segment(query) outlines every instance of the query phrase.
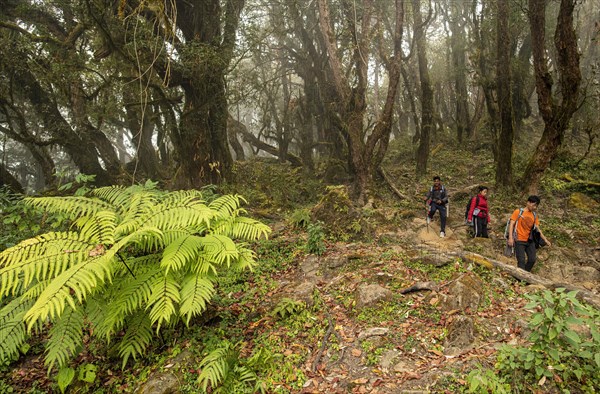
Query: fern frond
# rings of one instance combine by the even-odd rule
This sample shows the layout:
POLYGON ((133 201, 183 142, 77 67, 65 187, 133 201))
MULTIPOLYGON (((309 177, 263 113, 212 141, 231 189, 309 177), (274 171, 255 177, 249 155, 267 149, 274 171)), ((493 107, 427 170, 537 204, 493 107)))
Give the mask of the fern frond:
POLYGON ((39 319, 44 320, 49 317, 54 318, 60 316, 67 302, 74 309, 76 308, 73 294, 81 304, 88 294, 107 279, 112 281, 112 272, 116 263, 115 256, 122 248, 131 243, 143 242, 144 237, 158 238, 163 235, 155 228, 142 228, 120 240, 111 248, 100 255, 87 256, 82 261, 58 275, 44 290, 34 305, 27 313, 25 317, 28 323, 28 330, 39 319))
POLYGON ((234 194, 236 195, 224 195, 219 197, 214 200, 209 204, 209 208, 210 208, 216 211, 222 216, 237 216, 233 214, 240 207, 242 202, 247 204, 247 201, 240 195, 234 194))
POLYGON ((16 298, 0 309, 0 363, 8 361, 19 352, 19 348, 24 344, 27 338, 26 328, 22 318, 33 302, 25 300, 21 298, 16 298))
POLYGON ((155 210, 158 203, 158 200, 154 194, 150 193, 137 193, 130 196, 127 201, 125 206, 121 207, 122 213, 122 220, 116 228, 115 231, 115 237, 118 238, 122 235, 128 234, 143 226, 143 222, 147 216, 155 210))
POLYGON ((124 369, 130 356, 137 360, 137 356, 143 354, 145 350, 151 341, 153 335, 151 323, 147 313, 141 311, 131 317, 127 317, 127 330, 119 345, 119 355, 123 358, 122 369, 124 369))
POLYGON ((77 309, 67 308, 62 315, 54 324, 50 332, 49 338, 46 344, 46 352, 45 363, 49 372, 56 365, 60 368, 64 366, 72 356, 76 355, 83 343, 83 338, 84 316, 81 309, 77 309))
POLYGON ((23 199, 24 203, 35 207, 42 208, 51 213, 60 213, 67 214, 69 218, 73 219, 83 216, 91 216, 101 211, 110 211, 115 209, 111 205, 101 200, 79 196, 67 196, 65 197, 28 197, 23 199))
POLYGON ((221 221, 215 225, 212 231, 213 233, 218 234, 225 235, 231 238, 249 241, 256 240, 262 237, 267 238, 271 231, 270 227, 254 219, 240 216, 235 217, 231 217, 221 221))
POLYGON ((227 236, 211 234, 201 237, 203 248, 202 253, 206 259, 220 265, 225 264, 229 267, 239 257, 239 253, 235 243, 227 236))
POLYGON ((170 244, 164 249, 163 256, 160 265, 165 271, 167 273, 171 270, 177 271, 183 267, 188 263, 194 261, 197 257, 203 245, 203 240, 199 237, 191 235, 187 235, 176 240, 170 244))
POLYGON ((159 279, 163 277, 163 270, 156 266, 149 267, 144 271, 136 270, 134 279, 128 276, 122 277, 119 281, 115 281, 114 285, 119 288, 111 295, 110 307, 106 312, 103 320, 96 328, 99 336, 104 337, 109 341, 112 336, 124 322, 124 317, 130 315, 139 310, 145 309, 149 299, 152 294, 152 287, 159 279))
POLYGON ((15 293, 18 286, 28 287, 34 279, 41 281, 57 276, 88 256, 90 252, 97 245, 74 232, 54 232, 41 235, 24 241, 0 253, 0 266, 4 266, 0 271, 0 296, 15 293))
POLYGON ((244 248, 244 244, 238 244, 239 258, 230 267, 231 269, 241 271, 247 269, 251 270, 257 265, 256 260, 256 253, 252 250, 245 247, 244 248))
POLYGON ((146 196, 145 199, 151 199, 155 201, 161 197, 165 193, 157 189, 150 189, 138 186, 125 187, 121 186, 109 186, 105 187, 99 188, 93 190, 92 193, 99 198, 107 202, 117 209, 118 212, 125 212, 129 206, 133 196, 137 194, 142 194, 146 196))
POLYGON ((186 228, 194 228, 197 232, 210 227, 211 220, 215 217, 215 212, 204 204, 198 201, 191 201, 185 202, 181 201, 176 204, 160 204, 155 207, 150 214, 147 215, 141 225, 158 227, 161 231, 186 228))
POLYGON ((111 245, 115 243, 115 239, 114 237, 118 219, 117 214, 113 211, 101 211, 90 217, 82 217, 74 221, 74 225, 79 228, 81 237, 85 239, 96 241, 98 244, 111 245))
POLYGON ((175 305, 179 303, 180 299, 180 295, 179 290, 180 286, 177 280, 170 274, 164 274, 152 283, 152 293, 148 301, 147 309, 150 308, 149 316, 152 324, 157 324, 157 332, 159 331, 162 324, 169 323, 176 312, 175 305))
POLYGON ((200 362, 199 367, 202 371, 200 374, 198 379, 201 384, 204 391, 206 391, 209 385, 214 388, 225 381, 231 370, 230 360, 236 359, 237 352, 234 345, 227 341, 225 341, 222 346, 216 349, 210 353, 200 362))
POLYGON ((201 191, 193 189, 187 190, 179 190, 170 192, 160 201, 166 205, 179 205, 179 202, 196 200, 197 201, 204 204, 204 199, 201 191))
POLYGON ((105 278, 110 277, 111 262, 107 255, 96 256, 75 265, 62 273, 49 283, 30 310, 26 314, 24 318, 28 326, 29 331, 38 319, 42 321, 49 317, 53 319, 60 316, 68 303, 73 309, 77 308, 73 295, 77 297, 80 304, 90 292, 103 282, 105 278))
POLYGON ((205 277, 200 275, 191 273, 184 278, 181 287, 181 296, 180 315, 185 318, 186 325, 188 325, 192 317, 201 314, 206 308, 207 302, 211 299, 215 292, 215 289, 212 281, 205 277))

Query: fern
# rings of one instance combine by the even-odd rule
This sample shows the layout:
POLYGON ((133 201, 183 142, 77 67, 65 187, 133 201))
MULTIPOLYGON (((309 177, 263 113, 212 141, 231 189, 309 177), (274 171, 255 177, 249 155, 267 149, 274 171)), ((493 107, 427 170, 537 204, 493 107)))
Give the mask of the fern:
POLYGON ((64 365, 71 356, 75 355, 83 343, 83 333, 84 317, 82 309, 74 309, 68 308, 58 320, 54 324, 50 332, 49 340, 46 344, 46 354, 45 363, 50 371, 55 364, 64 365))
POLYGON ((201 314, 206 308, 207 303, 211 299, 215 292, 214 286, 212 281, 206 278, 203 278, 190 272, 183 280, 181 288, 181 300, 180 313, 185 319, 186 326, 193 316, 201 314))
MULTIPOLYGON (((83 322, 89 323, 92 335, 102 341, 117 340, 124 367, 129 359, 142 355, 152 340, 153 332, 181 322, 189 325, 192 318, 203 313, 214 294, 220 269, 251 269, 256 263, 256 256, 246 243, 267 236, 271 230, 266 225, 244 216, 245 211, 240 205, 246 201, 237 195, 215 197, 211 194, 208 203, 199 190, 164 192, 147 183, 143 186, 101 188, 91 191, 92 197, 59 197, 27 198, 26 203, 69 218, 72 224, 71 231, 51 232, 26 240, 0 253, 0 305, 7 304, 0 308, 0 357, 4 360, 15 357, 30 331, 44 330, 50 324, 50 338, 46 345, 46 365, 51 369, 64 367, 80 350, 83 322), (125 330, 125 336, 117 335, 121 330, 125 330)), ((251 376, 240 371, 242 377, 251 376)))
POLYGON ((152 339, 152 328, 150 320, 147 314, 140 311, 130 319, 126 333, 119 346, 119 353, 123 360, 122 364, 123 369, 131 356, 135 359, 137 355, 141 355, 152 339))
POLYGON ((267 369, 272 361, 272 355, 267 351, 262 348, 256 351, 248 359, 240 357, 241 349, 241 342, 234 344, 226 340, 221 343, 219 347, 211 352, 200 362, 199 367, 201 370, 198 380, 205 393, 210 386, 211 392, 221 393, 262 392, 263 382, 259 381, 257 371, 263 369, 267 369))
POLYGON ((26 328, 22 318, 33 302, 16 298, 3 307, 0 311, 0 363, 7 361, 14 355, 18 353, 18 350, 22 344, 24 344, 27 338, 26 328))

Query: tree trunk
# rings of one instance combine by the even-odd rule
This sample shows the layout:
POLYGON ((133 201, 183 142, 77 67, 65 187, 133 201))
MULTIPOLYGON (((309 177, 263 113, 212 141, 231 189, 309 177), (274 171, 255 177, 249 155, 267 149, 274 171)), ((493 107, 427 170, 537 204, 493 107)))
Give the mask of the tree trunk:
POLYGON ((192 2, 177 0, 177 23, 186 41, 187 46, 191 49, 190 58, 185 63, 187 70, 180 84, 183 89, 185 100, 179 124, 179 133, 174 133, 173 143, 176 150, 176 155, 181 169, 176 176, 175 185, 196 188, 209 184, 216 184, 229 175, 232 163, 227 136, 227 125, 228 111, 225 88, 225 73, 232 58, 236 32, 244 0, 232 0, 227 2, 225 10, 221 11, 220 0, 208 0, 192 2))
POLYGON ((529 15, 533 48, 533 58, 538 99, 538 107, 545 125, 542 137, 529 161, 521 182, 521 187, 523 191, 535 192, 543 174, 557 154, 572 116, 577 109, 581 79, 577 41, 573 25, 573 12, 575 5, 575 0, 561 0, 560 7, 554 39, 554 44, 558 54, 556 67, 558 72, 561 92, 560 98, 554 97, 552 89, 553 81, 546 58, 545 37, 545 0, 529 0, 529 15))
POLYGON ((5 167, 3 163, 0 163, 0 186, 7 186, 15 192, 20 193, 24 193, 24 189, 20 183, 5 167))
POLYGON ((235 119, 230 113, 228 119, 227 129, 228 135, 228 140, 230 144, 236 155, 235 159, 239 161, 245 160, 245 153, 243 147, 239 141, 237 137, 240 128, 246 128, 243 124, 235 119))
POLYGON ((464 8, 464 3, 460 1, 455 3, 451 3, 450 28, 452 33, 451 38, 451 50, 454 73, 454 82, 456 98, 456 123, 457 139, 460 144, 463 140, 463 136, 471 137, 472 131, 470 125, 467 84, 466 49, 466 40, 463 20, 464 8))
POLYGON ((140 96, 129 92, 124 92, 129 103, 125 108, 128 126, 132 136, 132 142, 136 150, 134 169, 128 168, 134 176, 136 171, 141 170, 145 177, 152 179, 162 179, 159 163, 155 148, 152 142, 154 127, 153 117, 154 117, 152 105, 143 102, 139 100, 140 96))
POLYGON ((421 134, 416 159, 416 175, 420 177, 426 174, 429 155, 430 142, 433 126, 433 93, 429 76, 427 54, 426 40, 420 6, 420 0, 412 0, 414 19, 415 39, 417 47, 417 54, 419 66, 419 72, 421 91, 421 134))
POLYGON ((512 163, 513 141, 514 132, 513 127, 512 101, 511 96, 510 46, 511 42, 510 38, 509 21, 509 2, 505 0, 497 0, 498 15, 497 16, 497 66, 496 70, 497 84, 497 93, 500 116, 500 127, 499 138, 497 142, 496 173, 496 187, 508 188, 512 187, 512 163))
POLYGON ((113 145, 103 132, 92 125, 88 117, 88 110, 86 94, 83 88, 83 84, 78 75, 74 75, 70 81, 69 92, 69 97, 75 130, 80 135, 87 135, 94 144, 103 162, 107 172, 112 179, 116 179, 121 172, 121 168, 118 156, 113 145))
POLYGON ((476 55, 476 61, 479 81, 484 97, 489 120, 489 127, 493 141, 492 146, 492 151, 494 160, 498 160, 498 151, 497 147, 498 133, 498 110, 494 95, 494 81, 492 68, 488 66, 487 59, 490 57, 485 35, 483 32, 479 17, 483 20, 487 8, 484 4, 478 17, 477 10, 479 2, 474 0, 472 4, 472 15, 474 28, 473 32, 475 44, 477 48, 476 55))
POLYGON ((42 121, 45 129, 56 139, 58 144, 62 146, 78 168, 81 173, 91 175, 96 175, 95 182, 98 185, 108 185, 113 183, 113 179, 100 164, 96 147, 89 137, 87 133, 77 133, 73 131, 56 106, 54 101, 49 98, 47 92, 43 90, 34 76, 26 70, 20 69, 15 69, 12 75, 17 85, 21 87, 26 97, 31 103, 37 114, 42 121))

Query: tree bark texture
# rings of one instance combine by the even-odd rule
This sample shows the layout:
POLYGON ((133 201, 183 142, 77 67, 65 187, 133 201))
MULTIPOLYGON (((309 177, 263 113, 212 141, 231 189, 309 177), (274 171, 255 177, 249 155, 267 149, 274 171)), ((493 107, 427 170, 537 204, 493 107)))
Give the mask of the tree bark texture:
POLYGON ((579 66, 579 55, 576 36, 573 25, 574 0, 561 0, 554 40, 554 44, 558 55, 556 67, 559 75, 560 96, 553 94, 553 79, 550 72, 546 56, 545 35, 545 16, 546 4, 545 0, 529 0, 529 16, 533 48, 533 60, 539 111, 544 121, 544 131, 534 153, 528 163, 521 182, 521 190, 533 193, 537 191, 537 187, 544 172, 556 156, 563 141, 565 132, 573 115, 577 109, 581 79, 581 74, 579 66))
POLYGON ((419 143, 416 156, 416 175, 421 176, 426 175, 429 156, 431 134, 434 126, 433 111, 433 91, 431 85, 428 68, 426 37, 420 5, 420 0, 412 0, 414 19, 414 36, 416 42, 421 92, 421 131, 419 143))

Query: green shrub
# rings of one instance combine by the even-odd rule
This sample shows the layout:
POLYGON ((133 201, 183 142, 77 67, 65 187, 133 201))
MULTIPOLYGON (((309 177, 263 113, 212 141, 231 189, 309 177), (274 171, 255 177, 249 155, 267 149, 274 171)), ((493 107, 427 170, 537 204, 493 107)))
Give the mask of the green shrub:
POLYGON ((309 253, 313 253, 317 255, 320 255, 324 253, 326 249, 325 243, 324 241, 325 235, 321 222, 311 223, 307 226, 308 238, 306 246, 306 251, 309 253))
POLYGON ((593 387, 600 387, 600 316, 598 311, 591 307, 580 303, 576 298, 576 291, 567 292, 563 289, 557 289, 554 293, 547 290, 541 294, 528 296, 531 301, 525 308, 533 308, 537 311, 532 316, 528 326, 532 331, 528 338, 531 343, 530 347, 517 347, 505 346, 499 351, 497 367, 501 374, 510 378, 515 385, 540 384, 552 381, 565 390, 578 389, 584 392, 593 392, 593 387), (589 338, 584 338, 574 329, 578 327, 585 331, 589 330, 589 338))

